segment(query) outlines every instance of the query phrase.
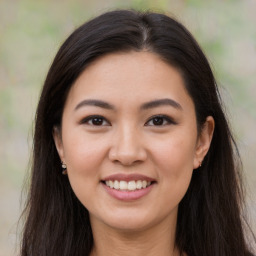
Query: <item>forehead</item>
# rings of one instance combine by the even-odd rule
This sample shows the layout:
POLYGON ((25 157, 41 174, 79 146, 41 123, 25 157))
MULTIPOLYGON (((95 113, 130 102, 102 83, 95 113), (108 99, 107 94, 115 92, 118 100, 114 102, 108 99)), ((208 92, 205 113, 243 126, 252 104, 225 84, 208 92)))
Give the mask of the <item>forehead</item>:
POLYGON ((116 103, 131 103, 135 104, 141 101, 145 101, 169 97, 184 104, 194 105, 193 104, 192 100, 186 91, 184 81, 180 73, 176 68, 165 62, 156 54, 148 52, 130 52, 109 54, 99 58, 89 65, 81 74, 72 86, 68 96, 67 103, 70 104, 74 104, 86 98, 91 98, 102 99, 116 103))

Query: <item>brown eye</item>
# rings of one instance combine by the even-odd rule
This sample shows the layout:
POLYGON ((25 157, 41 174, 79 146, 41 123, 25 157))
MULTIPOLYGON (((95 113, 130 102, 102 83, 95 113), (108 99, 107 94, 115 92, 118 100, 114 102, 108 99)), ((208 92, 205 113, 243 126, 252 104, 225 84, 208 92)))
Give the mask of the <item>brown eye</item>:
POLYGON ((102 119, 104 118, 96 117, 91 119, 91 123, 94 125, 102 125, 104 120, 102 119))
POLYGON ((162 125, 164 123, 164 119, 161 117, 156 117, 152 119, 152 123, 155 125, 162 125))
POLYGON ((100 116, 90 116, 88 117, 87 117, 81 121, 81 124, 84 124, 94 126, 106 126, 110 125, 109 123, 104 117, 100 116))
POLYGON ((145 125, 148 126, 163 126, 172 124, 176 124, 176 122, 175 122, 169 117, 165 115, 158 115, 151 117, 146 123, 145 125))

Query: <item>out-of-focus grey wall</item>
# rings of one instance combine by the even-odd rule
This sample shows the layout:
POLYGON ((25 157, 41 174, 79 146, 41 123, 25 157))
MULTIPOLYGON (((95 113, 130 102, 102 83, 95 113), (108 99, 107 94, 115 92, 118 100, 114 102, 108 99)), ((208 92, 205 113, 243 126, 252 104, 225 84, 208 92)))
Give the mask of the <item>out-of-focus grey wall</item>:
POLYGON ((244 163, 245 176, 247 181, 248 195, 248 207, 251 218, 251 224, 256 232, 256 159, 256 33, 256 0, 217 0, 213 1, 195 0, 149 0, 145 1, 137 0, 96 0, 56 1, 44 0, 0 0, 0 256, 8 256, 15 255, 15 249, 18 245, 19 236, 17 236, 16 226, 22 207, 20 203, 22 184, 29 168, 29 156, 31 148, 33 120, 40 90, 50 64, 59 46, 73 29, 90 18, 105 11, 120 8, 151 9, 164 12, 175 17, 184 23, 196 37, 210 60, 225 100, 228 114, 235 133, 244 163))

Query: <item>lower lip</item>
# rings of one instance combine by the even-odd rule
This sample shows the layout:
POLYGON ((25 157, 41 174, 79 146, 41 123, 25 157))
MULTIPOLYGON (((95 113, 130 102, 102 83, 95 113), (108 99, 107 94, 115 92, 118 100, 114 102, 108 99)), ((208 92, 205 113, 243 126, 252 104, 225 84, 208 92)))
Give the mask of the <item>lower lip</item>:
POLYGON ((124 201, 132 201, 137 200, 147 195, 152 189, 154 185, 155 184, 152 184, 149 186, 143 189, 136 190, 132 191, 124 191, 113 189, 107 186, 106 184, 102 183, 102 184, 104 188, 108 193, 108 194, 116 199, 124 201))

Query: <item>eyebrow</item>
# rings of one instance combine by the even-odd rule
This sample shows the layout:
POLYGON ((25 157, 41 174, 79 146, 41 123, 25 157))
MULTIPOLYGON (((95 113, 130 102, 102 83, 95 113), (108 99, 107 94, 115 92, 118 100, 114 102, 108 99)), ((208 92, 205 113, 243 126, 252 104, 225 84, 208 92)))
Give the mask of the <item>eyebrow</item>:
MULTIPOLYGON (((145 110, 157 107, 164 106, 168 105, 180 110, 182 110, 182 108, 180 104, 172 99, 166 98, 162 99, 159 99, 147 102, 141 105, 140 109, 143 110, 145 110)), ((75 107, 75 110, 85 106, 94 106, 110 110, 115 110, 115 108, 113 105, 101 100, 91 99, 87 99, 82 101, 75 107)))
POLYGON ((164 106, 168 105, 173 107, 179 110, 182 110, 182 106, 179 103, 172 99, 166 98, 162 99, 159 99, 144 103, 141 107, 142 110, 144 110, 157 107, 164 106))
POLYGON ((76 110, 84 106, 94 106, 106 109, 114 110, 115 109, 114 106, 106 102, 101 100, 91 99, 86 99, 88 100, 84 100, 79 103, 75 108, 75 110, 76 110))

